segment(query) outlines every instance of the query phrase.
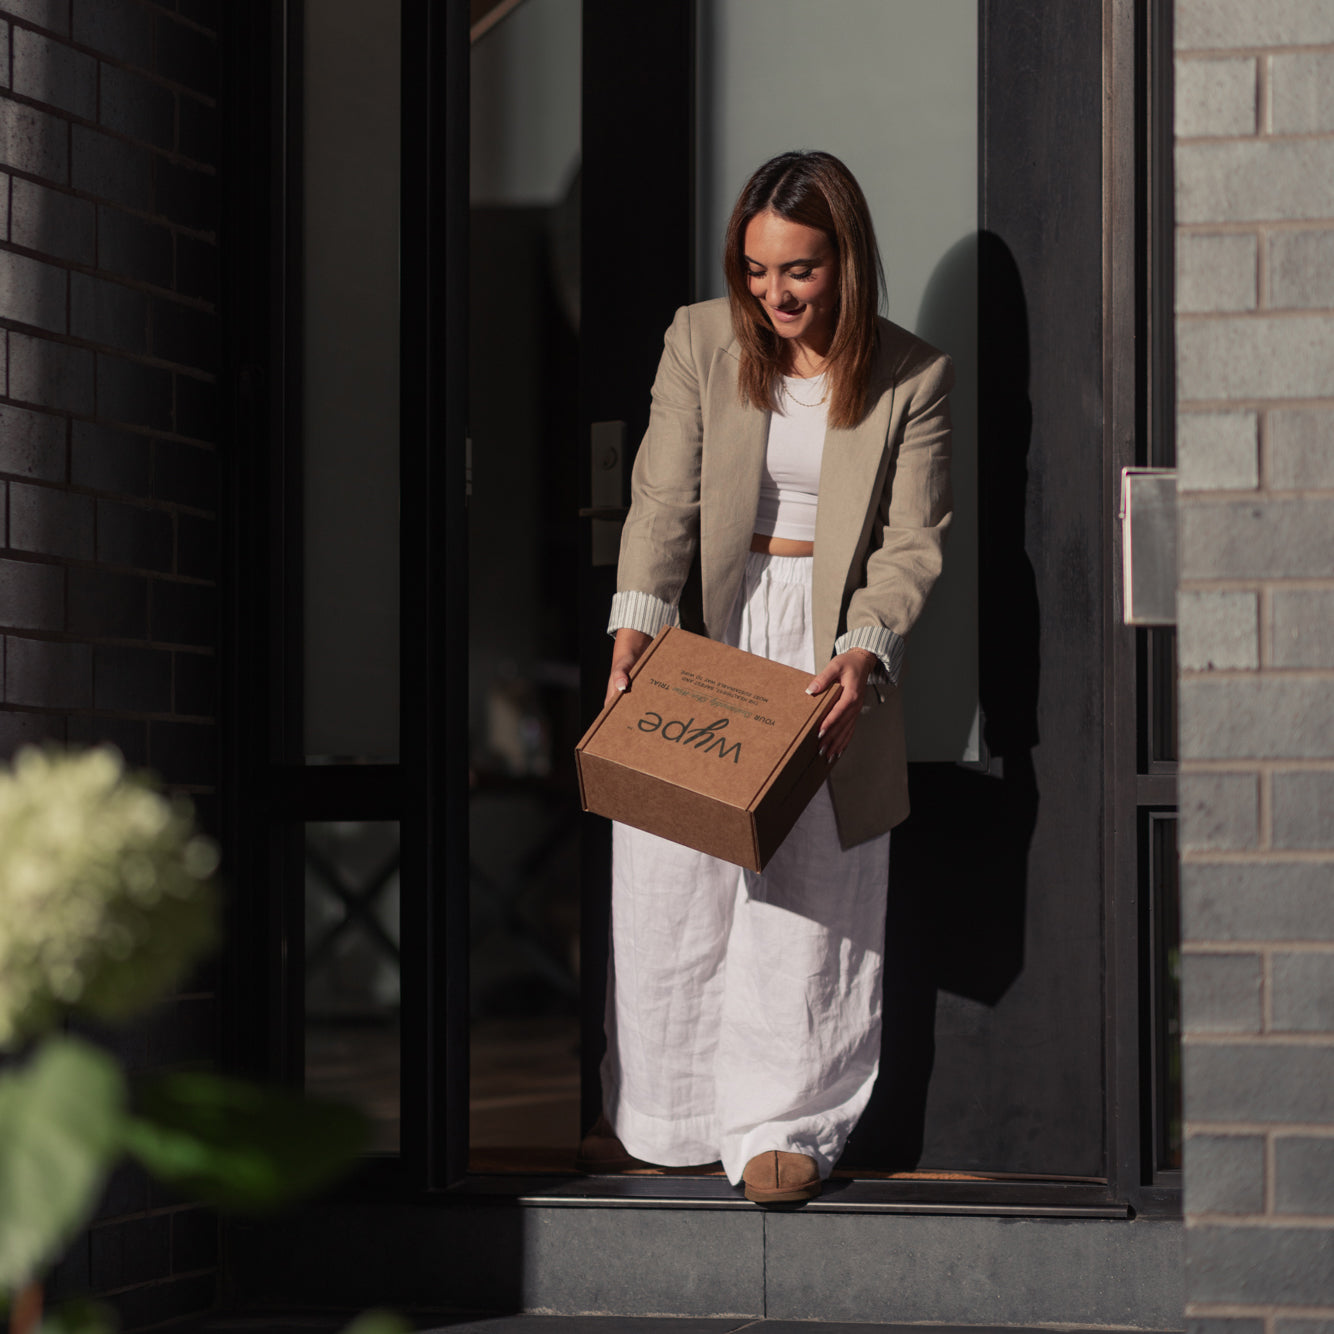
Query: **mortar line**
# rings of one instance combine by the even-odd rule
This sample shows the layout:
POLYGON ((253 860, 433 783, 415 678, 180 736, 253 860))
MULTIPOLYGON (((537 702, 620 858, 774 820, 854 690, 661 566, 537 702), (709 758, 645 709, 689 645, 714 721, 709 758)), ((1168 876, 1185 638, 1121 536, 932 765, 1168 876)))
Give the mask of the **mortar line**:
POLYGON ((1272 1129, 1265 1137, 1264 1168, 1264 1196, 1266 1213, 1271 1216, 1276 1214, 1276 1141, 1272 1129))
POLYGON ((761 1304, 761 1315, 763 1319, 768 1319, 768 1290, 767 1267, 768 1237, 768 1216, 766 1211, 761 1211, 762 1231, 762 1243, 761 1266, 762 1281, 761 1304))
POLYGON ((1257 134, 1262 137, 1272 136, 1272 84, 1271 53, 1266 51, 1256 56, 1256 112, 1257 134))

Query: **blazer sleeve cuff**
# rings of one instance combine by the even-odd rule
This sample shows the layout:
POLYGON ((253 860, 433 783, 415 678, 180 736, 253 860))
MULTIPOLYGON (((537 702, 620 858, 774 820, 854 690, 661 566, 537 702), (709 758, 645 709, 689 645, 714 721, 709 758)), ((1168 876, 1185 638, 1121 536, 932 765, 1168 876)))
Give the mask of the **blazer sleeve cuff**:
POLYGON ((620 628, 631 628, 655 637, 667 625, 679 625, 678 608, 651 594, 637 591, 620 591, 613 596, 607 633, 614 636, 620 628))
POLYGON ((883 626, 871 625, 856 627, 846 632, 836 640, 834 648, 835 656, 851 649, 861 649, 874 653, 879 661, 879 667, 873 670, 870 679, 872 683, 888 682, 897 686, 907 642, 903 637, 883 626))

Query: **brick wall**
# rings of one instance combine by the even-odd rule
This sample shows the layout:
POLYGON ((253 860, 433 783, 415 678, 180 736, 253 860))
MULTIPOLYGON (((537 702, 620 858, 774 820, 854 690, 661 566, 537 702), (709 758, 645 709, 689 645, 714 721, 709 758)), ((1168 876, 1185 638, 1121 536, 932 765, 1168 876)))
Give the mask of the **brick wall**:
POLYGON ((1176 0, 1178 454, 1180 498, 1180 718, 1188 1325, 1202 1334, 1315 1334, 1334 1318, 1334 2, 1324 0, 1176 0))
MULTIPOLYGON (((216 375, 219 357, 215 314, 218 150, 216 0, 0 0, 0 542, 0 667, 3 671, 0 753, 45 737, 78 744, 110 738, 136 765, 147 765, 198 799, 207 820, 216 778, 216 375)), ((125 1172, 112 1184, 95 1225, 60 1267, 54 1288, 106 1295, 128 1328, 143 1327, 211 1304, 216 1262, 216 1226, 210 1214, 161 1196, 140 1174, 125 1172)), ((217 1050, 215 996, 206 977, 118 1043, 132 1067, 154 1067, 208 1057, 217 1050)))

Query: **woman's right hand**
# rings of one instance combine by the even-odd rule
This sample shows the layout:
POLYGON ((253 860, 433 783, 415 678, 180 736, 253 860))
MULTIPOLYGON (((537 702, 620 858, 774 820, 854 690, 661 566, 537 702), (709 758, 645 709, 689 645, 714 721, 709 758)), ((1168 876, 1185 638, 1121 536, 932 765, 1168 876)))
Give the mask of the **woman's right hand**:
POLYGON ((629 628, 622 628, 617 631, 615 636, 610 674, 603 708, 611 703, 616 696, 628 688, 630 671, 653 639, 651 635, 629 628))

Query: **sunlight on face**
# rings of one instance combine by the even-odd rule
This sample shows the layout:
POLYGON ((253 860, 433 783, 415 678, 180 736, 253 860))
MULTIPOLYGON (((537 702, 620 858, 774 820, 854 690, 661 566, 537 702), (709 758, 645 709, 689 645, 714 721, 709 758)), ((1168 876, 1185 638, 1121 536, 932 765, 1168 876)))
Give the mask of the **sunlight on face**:
POLYGON ((744 255, 751 293, 760 303, 779 337, 805 347, 821 356, 827 352, 837 321, 839 289, 837 254, 829 237, 822 231, 798 224, 769 211, 756 215, 745 228, 744 255))

